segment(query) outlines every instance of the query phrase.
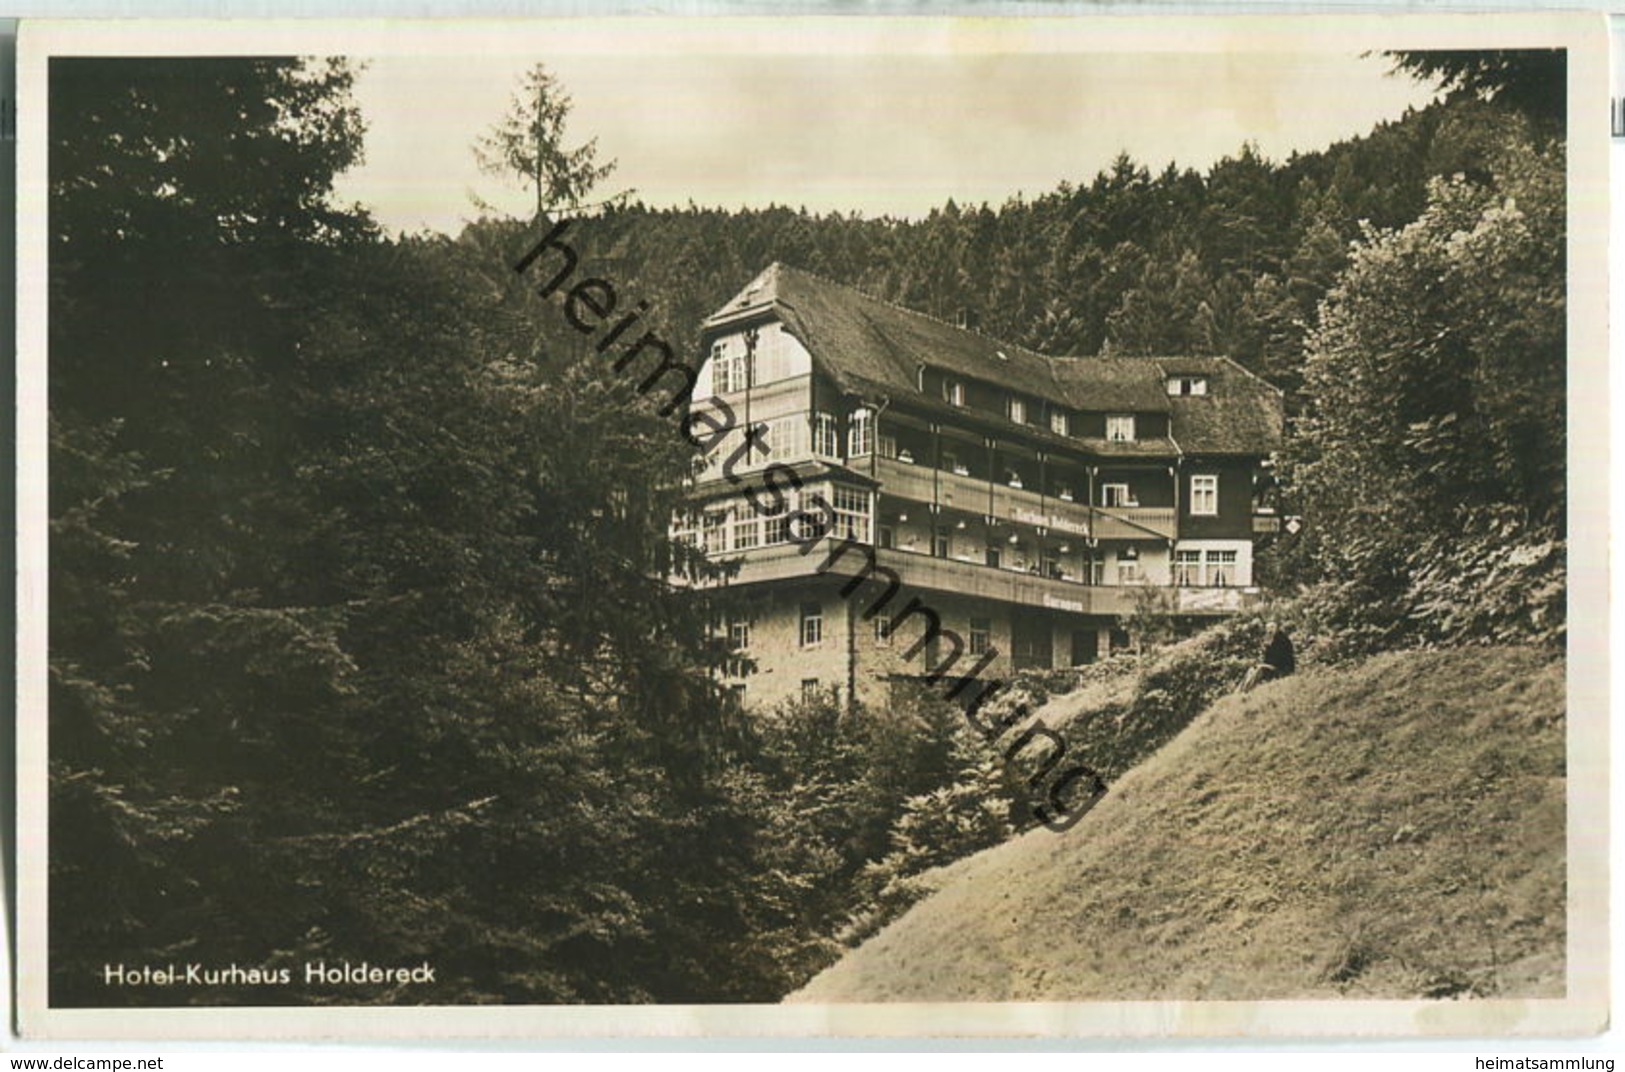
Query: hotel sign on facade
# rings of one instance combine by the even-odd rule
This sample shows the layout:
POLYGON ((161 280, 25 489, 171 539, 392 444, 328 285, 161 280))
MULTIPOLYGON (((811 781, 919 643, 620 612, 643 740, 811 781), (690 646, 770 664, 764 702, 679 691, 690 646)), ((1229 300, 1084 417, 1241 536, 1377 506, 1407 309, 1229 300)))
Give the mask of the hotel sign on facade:
POLYGON ((1089 535, 1089 525, 1056 514, 1037 511, 1017 506, 1012 511, 1014 520, 1058 532, 1085 537, 1089 535))

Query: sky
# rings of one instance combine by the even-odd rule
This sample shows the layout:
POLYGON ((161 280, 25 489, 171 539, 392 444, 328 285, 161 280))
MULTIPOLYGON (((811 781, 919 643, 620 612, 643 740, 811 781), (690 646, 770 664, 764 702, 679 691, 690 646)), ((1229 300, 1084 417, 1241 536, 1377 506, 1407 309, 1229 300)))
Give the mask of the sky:
POLYGON ((571 145, 597 137, 601 159, 619 164, 600 192, 632 189, 647 205, 762 206, 775 203, 810 209, 918 218, 951 198, 963 205, 1043 194, 1064 180, 1086 184, 1122 150, 1156 172, 1170 162, 1202 170, 1250 141, 1274 160, 1357 135, 1432 98, 1433 89, 1389 72, 1388 60, 1351 51, 1038 52, 965 49, 719 49, 702 45, 612 52, 540 47, 526 54, 384 55, 370 60, 354 91, 368 125, 365 163, 340 179, 338 196, 366 204, 390 230, 454 232, 477 215, 473 195, 509 212, 524 213, 528 197, 516 186, 479 173, 471 146, 504 113, 522 70, 540 60, 558 77, 575 102, 567 133, 571 145))

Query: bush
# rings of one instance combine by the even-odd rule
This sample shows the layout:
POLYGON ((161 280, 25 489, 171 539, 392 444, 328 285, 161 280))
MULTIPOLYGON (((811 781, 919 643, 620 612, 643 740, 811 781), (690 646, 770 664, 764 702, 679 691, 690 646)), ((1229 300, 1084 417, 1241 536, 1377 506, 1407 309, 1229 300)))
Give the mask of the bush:
POLYGON ((999 754, 967 727, 962 726, 952 737, 952 756, 957 775, 951 783, 904 800, 901 814, 890 829, 888 853, 866 865, 858 877, 854 911, 839 936, 843 944, 856 946, 935 888, 928 873, 956 860, 1001 843, 1016 831, 1012 819, 1014 801, 999 754))
POLYGON ((1429 539, 1412 555, 1409 590, 1410 616, 1420 637, 1429 641, 1491 641, 1562 645, 1566 634, 1566 544, 1553 533, 1528 527, 1511 507, 1479 512, 1459 535, 1429 539))
MULTIPOLYGON (((1085 704, 1066 712, 1066 720, 1056 726, 1078 758, 1100 772, 1110 782, 1166 743, 1213 701, 1237 688, 1249 668, 1256 663, 1265 642, 1265 617, 1256 611, 1218 624, 1188 639, 1149 654, 1142 660, 1113 660, 1099 665, 1085 704)), ((1278 607, 1272 612, 1284 621, 1292 615, 1278 607)))

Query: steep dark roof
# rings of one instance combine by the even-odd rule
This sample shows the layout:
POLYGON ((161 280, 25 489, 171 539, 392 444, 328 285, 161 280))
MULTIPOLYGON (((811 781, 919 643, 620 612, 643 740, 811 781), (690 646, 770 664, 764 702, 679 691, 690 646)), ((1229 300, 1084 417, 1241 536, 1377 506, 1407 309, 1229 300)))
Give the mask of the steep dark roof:
POLYGON ((1088 357, 1049 358, 1052 374, 1063 387, 1062 401, 1081 411, 1167 412, 1169 408, 1162 371, 1153 358, 1088 357))
MULTIPOLYGON (((1170 412, 1172 441, 1158 440, 1166 449, 1188 453, 1261 453, 1279 445, 1282 427, 1280 392, 1225 357, 1051 357, 882 300, 775 261, 705 322, 707 330, 775 314, 843 390, 853 393, 897 392, 920 402, 931 402, 918 396, 918 369, 925 365, 1059 403, 1079 411, 1170 412), (1209 395, 1198 398, 1169 398, 1164 384, 1169 373, 1209 376, 1209 395)), ((1142 441, 1124 453, 1144 453, 1151 441, 1142 441)), ((1115 447, 1089 442, 1109 453, 1115 447)), ((1035 428, 1027 430, 1042 437, 1050 434, 1035 428)))
POLYGON ((1161 359, 1168 374, 1198 373, 1210 376, 1209 393, 1206 397, 1169 397, 1172 436, 1187 453, 1244 454, 1277 449, 1285 433, 1282 392, 1229 358, 1207 358, 1205 366, 1194 358, 1161 359))
POLYGON ((1022 392, 1053 398, 1059 393, 1049 358, 871 296, 798 269, 774 262, 705 323, 709 327, 771 308, 845 389, 859 379, 909 392, 917 387, 917 370, 921 363, 1022 392))
POLYGON ((1230 358, 1205 356, 1051 358, 1058 379, 1068 388, 1073 406, 1088 411, 1113 410, 1170 413, 1170 436, 1185 453, 1246 454, 1265 452, 1280 446, 1284 422, 1281 392, 1230 358), (1178 375, 1198 375, 1208 379, 1208 393, 1203 396, 1167 396, 1166 379, 1178 375))

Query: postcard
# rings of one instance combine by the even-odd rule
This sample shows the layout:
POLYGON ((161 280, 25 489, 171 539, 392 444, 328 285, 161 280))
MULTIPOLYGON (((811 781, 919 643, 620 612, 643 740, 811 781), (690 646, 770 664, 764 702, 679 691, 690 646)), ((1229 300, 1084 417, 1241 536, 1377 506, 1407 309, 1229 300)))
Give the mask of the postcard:
POLYGON ((47 1038, 416 1038, 617 1035, 1011 1035, 1134 1039, 1590 1035, 1607 1024, 1606 24, 1599 14, 1457 16, 600 18, 521 21, 24 22, 19 39, 19 1005, 23 1033, 47 1038))

